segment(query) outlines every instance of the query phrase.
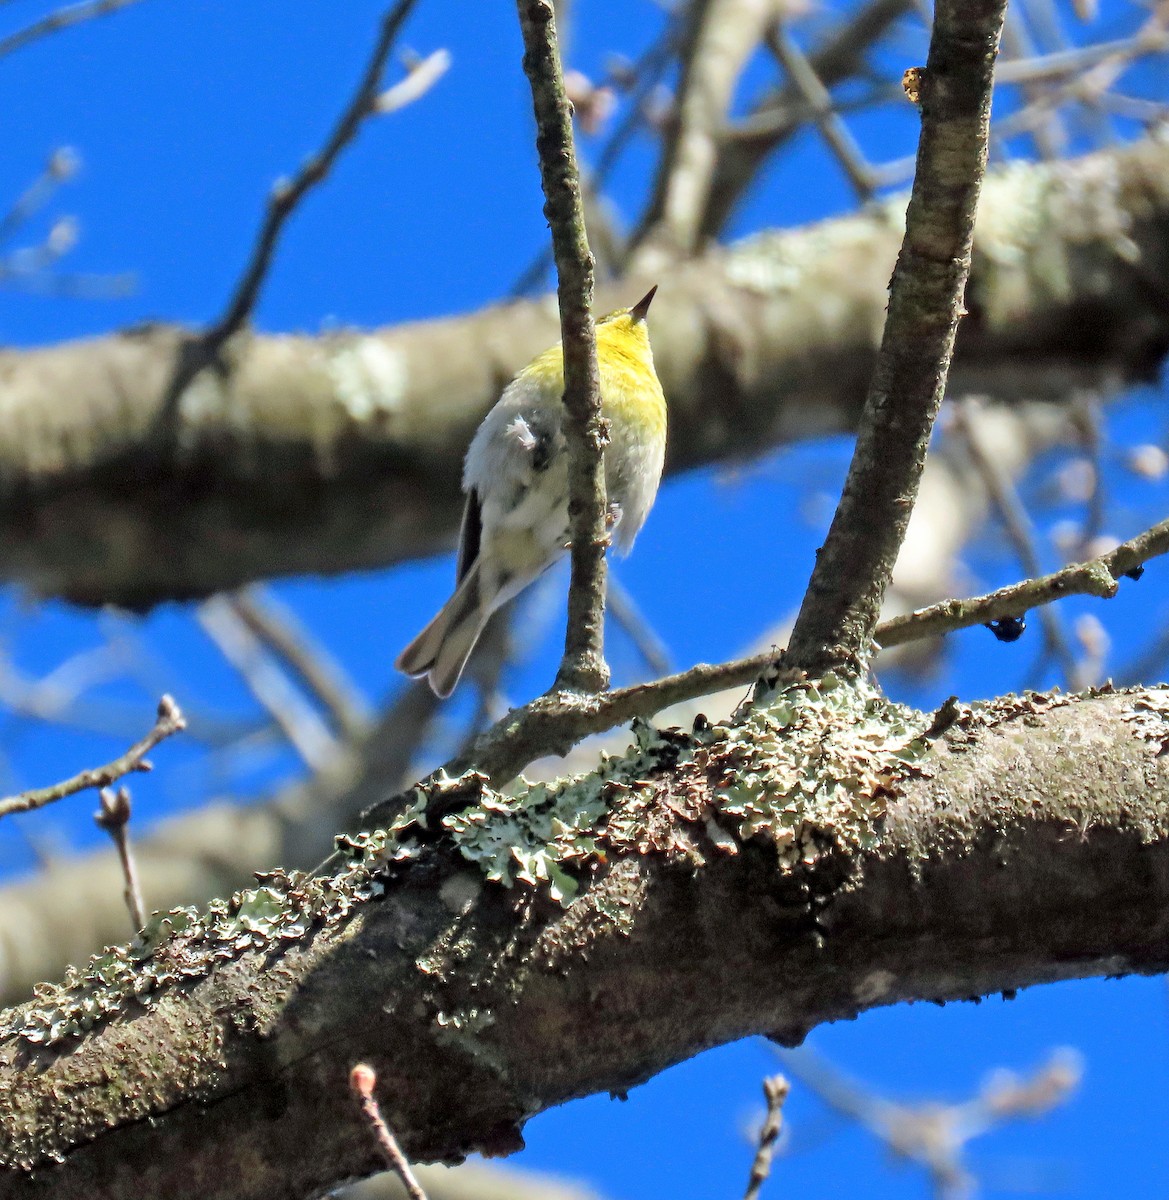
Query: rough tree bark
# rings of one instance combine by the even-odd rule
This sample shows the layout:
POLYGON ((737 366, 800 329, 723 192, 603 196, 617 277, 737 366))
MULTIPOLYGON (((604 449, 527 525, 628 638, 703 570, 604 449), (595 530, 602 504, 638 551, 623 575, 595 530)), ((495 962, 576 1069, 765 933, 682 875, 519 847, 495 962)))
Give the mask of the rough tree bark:
POLYGON ((938 738, 929 719, 828 681, 790 688, 744 724, 657 735, 644 729, 639 749, 559 796, 542 794, 471 811, 460 843, 419 830, 410 857, 384 862, 368 847, 366 864, 331 882, 279 885, 156 949, 145 977, 137 964, 138 1001, 121 995, 117 963, 105 960, 71 991, 44 994, 6 1016, 0 1051, 0 1197, 231 1199, 301 1196, 379 1165, 347 1096, 346 1070, 360 1058, 376 1065, 394 1128, 412 1157, 427 1160, 515 1149, 524 1120, 551 1104, 599 1090, 621 1091, 700 1049, 753 1033, 796 1042, 815 1024, 906 999, 957 1000, 1063 978, 1166 970, 1169 879, 1169 694, 1162 690, 1002 700, 960 718, 938 738), (505 887, 483 876, 499 866, 494 837, 550 867, 547 881, 505 887), (541 819, 557 806, 591 805, 587 825, 541 842, 541 819), (797 780, 811 768, 822 785, 817 799, 803 794, 797 780), (584 886, 569 902, 570 877, 584 886))
MULTIPOLYGON (((203 371, 166 413, 164 401, 190 334, 162 325, 36 350, 0 352, 0 387, 6 411, 0 434, 0 577, 80 601, 138 606, 235 587, 256 578, 382 565, 443 549, 452 541, 461 508, 457 474, 469 435, 515 369, 556 337, 554 307, 539 301, 371 333, 344 332, 316 337, 239 334, 226 347, 221 371, 203 371)), ((866 214, 753 238, 674 269, 660 279, 627 282, 599 296, 599 305, 625 303, 654 281, 662 285, 652 313, 655 353, 671 407, 670 470, 755 454, 782 441, 855 428, 879 339, 890 273, 902 234, 903 200, 866 214)), ((1169 274, 1169 144, 1155 135, 1130 147, 1057 164, 1016 166, 988 178, 981 204, 973 270, 950 383, 952 393, 1062 400, 1079 389, 1107 394, 1154 373, 1169 344, 1162 280, 1169 274)))

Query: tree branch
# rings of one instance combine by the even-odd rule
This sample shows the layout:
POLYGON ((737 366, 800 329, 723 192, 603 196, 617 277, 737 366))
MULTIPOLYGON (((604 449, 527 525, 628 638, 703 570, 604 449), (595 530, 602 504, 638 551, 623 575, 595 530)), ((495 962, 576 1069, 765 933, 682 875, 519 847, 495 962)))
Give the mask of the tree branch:
POLYGON ((682 55, 682 77, 678 90, 676 118, 665 137, 653 195, 632 244, 637 250, 633 272, 653 274, 671 259, 691 256, 700 248, 701 221, 706 209, 717 160, 719 143, 740 76, 761 39, 767 24, 776 18, 779 8, 774 0, 705 0, 691 5, 687 19, 691 24, 682 55))
MULTIPOLYGON (((803 128, 809 117, 807 104, 796 81, 791 81, 756 104, 746 122, 751 132, 729 133, 721 142, 701 227, 703 240, 713 239, 722 231, 762 168, 781 146, 803 128)), ((897 21, 914 9, 913 0, 867 0, 840 29, 809 55, 811 69, 824 88, 830 89, 864 72, 866 55, 897 21)))
POLYGON ((156 723, 149 733, 118 758, 101 767, 87 769, 68 779, 45 788, 33 789, 0 800, 0 818, 16 813, 30 811, 84 790, 105 787, 135 771, 149 771, 151 767, 145 756, 164 739, 184 729, 187 723, 178 706, 169 695, 164 695, 159 703, 156 723))
POLYGON ((371 1061, 393 1102, 387 1118, 415 1162, 517 1148, 521 1123, 543 1108, 592 1091, 623 1090, 701 1048, 760 1032, 790 1044, 815 1024, 906 999, 955 1000, 1057 979, 1166 970, 1169 960, 1160 913, 1169 858, 1169 694, 1163 691, 1004 699, 960 718, 936 743, 914 737, 926 719, 868 699, 861 719, 849 688, 792 689, 779 751, 761 745, 767 710, 753 711, 750 725, 644 739, 638 752, 562 793, 563 811, 585 802, 595 850, 573 840, 543 843, 546 863, 580 882, 576 900, 553 900, 553 883, 486 883, 495 836, 517 872, 509 846, 526 847, 541 862, 537 830, 553 794, 492 795, 454 830, 407 831, 397 851, 372 842, 333 881, 281 882, 156 936, 138 963, 112 958, 8 1015, 0 1052, 0 1198, 14 1200, 51 1193, 55 1200, 134 1200, 143 1194, 218 1200, 302 1196, 380 1167, 380 1157, 352 1116, 343 1081, 352 1061, 371 1061), (816 801, 788 790, 811 763, 823 788, 816 801), (856 736, 863 730, 872 778, 856 780, 856 736), (70 1021, 97 1022, 73 1036, 70 1021))
POLYGON ((0 39, 0 58, 44 37, 83 22, 112 14, 139 1, 135 0, 83 0, 77 3, 63 7, 0 39))
MULTIPOLYGON (((174 442, 155 436, 180 358, 194 335, 164 325, 34 350, 0 350, 0 377, 10 418, 0 430, 0 576, 40 593, 134 608, 236 588, 257 578, 359 569, 441 551, 453 544, 461 509, 459 465, 475 427, 508 378, 557 337, 546 300, 493 307, 477 314, 365 333, 267 337, 240 331, 217 371, 204 371, 176 401, 174 442)), ((1132 146, 1058 164, 1026 166, 988 177, 980 207, 973 270, 950 378, 954 393, 1060 401, 1076 390, 1111 396, 1126 384, 1154 376, 1169 344, 1169 143, 1152 136, 1132 146)), ((901 238, 900 199, 865 214, 791 231, 765 233, 663 274, 654 307, 654 357, 670 404, 669 471, 753 455, 780 443, 854 429, 873 366, 889 278, 901 238), (830 294, 832 306, 808 302, 830 294)), ((627 284, 598 294, 601 307, 628 300, 627 284)))
POLYGON ((868 660, 882 600, 913 508, 933 424, 942 402, 971 259, 975 216, 986 161, 994 64, 1006 0, 980 0, 977 4, 938 0, 928 60, 922 83, 922 129, 902 251, 894 272, 882 344, 843 494, 824 545, 820 552, 789 642, 789 665, 816 672, 836 664, 858 669, 868 660))
POLYGON ((571 572, 565 650, 554 686, 571 692, 599 692, 608 685, 609 675, 603 650, 607 531, 607 510, 603 451, 608 437, 602 417, 595 331, 592 318, 593 260, 589 250, 574 147, 571 106, 566 95, 556 35, 555 13, 551 0, 517 0, 525 51, 523 63, 533 94, 541 178, 556 267, 564 369, 564 429, 568 453, 571 572))
POLYGON ((325 179, 343 150, 355 138, 363 120, 379 111, 378 94, 385 65, 398 34, 417 0, 399 0, 385 14, 376 44, 357 88, 321 150, 307 161, 291 181, 280 181, 273 188, 268 201, 267 211, 248 264, 222 316, 205 332, 205 350, 213 354, 247 321, 255 305, 272 261, 278 240, 286 222, 306 194, 325 179))
POLYGON ((961 629, 1024 615, 1030 610, 1067 596, 1090 595, 1107 599, 1116 595, 1119 580, 1126 575, 1138 579, 1144 563, 1169 551, 1169 525, 1168 521, 1158 524, 1100 556, 1085 562, 1071 564, 1055 572, 1009 585, 979 597, 964 600, 950 599, 889 620, 878 626, 875 639, 881 647, 890 647, 912 640, 938 636, 961 629))

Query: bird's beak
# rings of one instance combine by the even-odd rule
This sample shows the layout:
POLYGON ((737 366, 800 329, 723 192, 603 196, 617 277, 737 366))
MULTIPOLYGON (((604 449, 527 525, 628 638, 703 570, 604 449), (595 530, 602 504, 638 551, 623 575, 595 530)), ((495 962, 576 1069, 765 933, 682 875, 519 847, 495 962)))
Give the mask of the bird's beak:
POLYGON ((654 285, 642 299, 630 309, 630 315, 635 322, 640 322, 645 320, 648 310, 657 290, 658 285, 654 285))

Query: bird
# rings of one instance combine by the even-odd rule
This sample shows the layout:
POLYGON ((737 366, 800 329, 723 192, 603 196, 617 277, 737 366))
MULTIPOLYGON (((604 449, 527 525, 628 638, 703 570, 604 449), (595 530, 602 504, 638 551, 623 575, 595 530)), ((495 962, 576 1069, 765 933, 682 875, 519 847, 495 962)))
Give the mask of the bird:
MULTIPOLYGON (((466 498, 457 558, 455 590, 438 613, 398 656, 395 667, 409 676, 425 676, 436 695, 443 699, 453 692, 490 614, 530 585, 570 549, 568 505, 568 450, 563 428, 564 367, 561 343, 541 353, 516 375, 478 427, 466 454, 462 483, 466 498)), ((646 318, 657 289, 656 284, 638 303, 602 316, 596 323, 597 357, 603 418, 609 423, 604 459, 610 537, 619 552, 628 553, 654 502, 662 473, 666 442, 666 402, 654 365, 646 318)))

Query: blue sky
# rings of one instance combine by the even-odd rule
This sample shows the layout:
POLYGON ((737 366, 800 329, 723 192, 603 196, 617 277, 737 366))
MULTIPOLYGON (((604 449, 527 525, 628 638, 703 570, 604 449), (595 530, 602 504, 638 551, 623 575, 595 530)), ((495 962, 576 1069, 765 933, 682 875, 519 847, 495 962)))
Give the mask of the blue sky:
MULTIPOLYGON (((56 343, 152 319, 207 322, 220 313, 250 249, 268 186, 318 147, 364 65, 382 9, 367 1, 143 2, 0 59, 0 112, 4 113, 0 209, 18 195, 57 146, 73 146, 83 167, 13 244, 36 244, 63 215, 78 219, 81 239, 62 269, 98 275, 133 273, 138 286, 122 299, 73 299, 0 288, 0 340, 14 346, 56 343)), ((454 61, 449 74, 416 106, 368 124, 331 177, 291 220, 255 317, 269 332, 377 325, 474 309, 503 296, 542 247, 545 233, 513 4, 421 0, 402 41, 421 55, 444 46, 454 61)), ((990 1136, 971 1155, 989 1197, 1018 1194, 1018 1180, 1058 1196, 1163 1195, 1169 1126, 1160 1098, 1169 1060, 1167 997, 1162 979, 1058 985, 976 1005, 907 1006, 815 1032, 813 1044, 866 1083, 894 1098, 964 1098, 991 1066, 1035 1067, 1054 1045, 1077 1046, 1087 1062, 1083 1091, 1055 1115, 990 1136)), ((680 666, 734 655, 796 605, 851 449, 844 439, 787 449, 728 471, 694 473, 666 484, 633 555, 616 570, 680 666)), ((597 1096, 536 1118, 527 1129, 529 1149, 515 1161, 589 1179, 614 1200, 659 1193, 692 1198, 741 1193, 752 1152, 745 1131, 759 1112, 759 1078, 778 1066, 768 1045, 751 1041, 706 1054, 634 1091, 625 1103, 597 1096)), ((112 631, 133 649, 130 669, 93 688, 83 715, 112 733, 46 725, 0 713, 0 792, 47 782, 116 753, 142 727, 163 687, 208 721, 257 721, 253 700, 181 605, 166 605, 144 620, 80 612, 0 592, 0 644, 27 676, 40 677, 112 631)), ((453 565, 445 559, 334 580, 286 580, 277 587, 376 702, 400 686, 390 666, 397 651, 447 593, 453 565)), ((921 1173, 891 1167, 880 1147, 797 1087, 787 1107, 792 1137, 769 1194, 928 1196, 921 1173)), ((297 771, 295 757, 265 744, 215 758, 176 743, 156 753, 157 772, 136 786, 139 812, 162 816, 223 788, 246 799, 297 771)), ((845 180, 814 134, 804 134, 766 173, 733 222, 731 236, 844 212, 853 204, 845 180)), ((1123 538, 1164 515, 1168 486, 1121 470, 1125 448, 1166 439, 1164 393, 1148 388, 1109 409, 1107 529, 1123 538)), ((945 661, 928 679, 884 681, 896 697, 929 706, 955 691, 970 700, 1029 683, 1040 643, 1034 636, 1004 647, 980 629, 952 638, 945 661)), ((576 0, 571 64, 596 77, 613 51, 635 58, 661 28, 662 9, 648 0, 576 0)), ((1161 563, 1111 604, 1072 602, 1066 613, 1094 612, 1112 636, 1111 669, 1125 663, 1169 616, 1161 563)), ((94 840, 87 796, 0 829, 0 873, 28 870, 34 845, 54 851, 94 840)), ((556 584, 532 600, 530 657, 508 687, 517 702, 545 685, 560 632, 561 596, 556 584)), ((875 162, 912 154, 916 121, 907 106, 888 105, 851 122, 875 162)), ((651 178, 654 143, 642 135, 613 173, 612 194, 631 220, 651 178)), ((1016 579, 1020 569, 993 526, 964 558, 979 588, 1016 579)), ((1080 511, 1048 499, 1060 458, 1039 461, 1022 489, 1042 533, 1080 511)), ((924 57, 924 34, 907 24, 877 59, 892 79, 924 57)), ((1077 27, 1063 4, 1052 8, 1084 40, 1131 29, 1133 9, 1105 2, 1096 21, 1077 27)), ((626 640, 615 634, 610 649, 619 681, 642 669, 626 640)), ((46 6, 19 0, 0 9, 7 30, 39 16, 46 6)), ((774 77, 762 58, 745 76, 739 109, 774 77)), ((1137 73, 1146 93, 1166 95, 1163 67, 1137 73)), ((1045 566, 1058 566, 1056 551, 1044 541, 1045 566)))

